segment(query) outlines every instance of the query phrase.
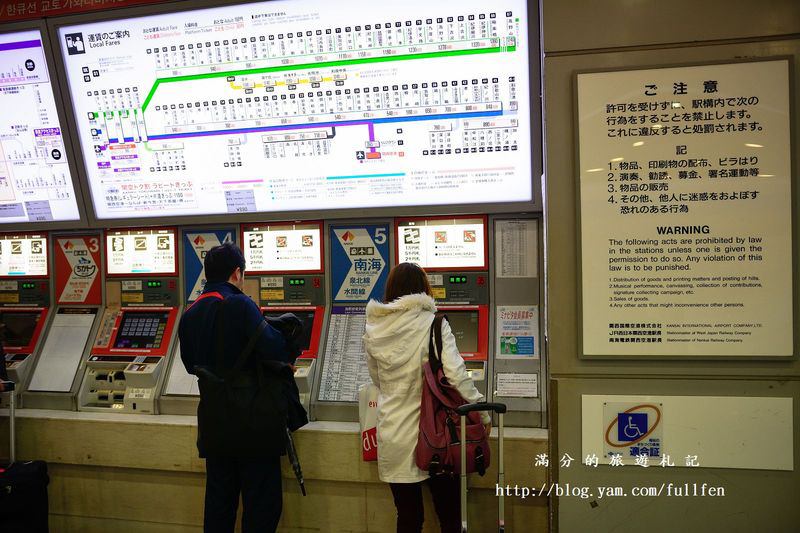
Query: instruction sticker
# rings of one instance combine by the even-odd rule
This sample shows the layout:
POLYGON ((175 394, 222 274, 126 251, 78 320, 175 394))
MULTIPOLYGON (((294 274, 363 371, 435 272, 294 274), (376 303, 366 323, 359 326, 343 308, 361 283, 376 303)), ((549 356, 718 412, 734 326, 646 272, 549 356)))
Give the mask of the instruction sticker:
POLYGON ((509 397, 534 398, 538 396, 538 375, 534 373, 497 373, 495 383, 496 395, 500 397, 509 397))

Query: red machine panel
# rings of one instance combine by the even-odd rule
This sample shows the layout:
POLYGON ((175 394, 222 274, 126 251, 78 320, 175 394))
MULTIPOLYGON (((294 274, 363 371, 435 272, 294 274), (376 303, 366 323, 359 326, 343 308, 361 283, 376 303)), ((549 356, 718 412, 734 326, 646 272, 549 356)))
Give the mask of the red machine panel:
POLYGON ((265 317, 270 316, 278 316, 284 313, 294 313, 304 324, 300 339, 300 342, 302 351, 299 357, 304 358, 316 358, 320 352, 319 347, 324 316, 324 306, 271 306, 260 308, 265 317))
POLYGON ((0 322, 5 323, 5 344, 4 349, 6 353, 22 353, 29 354, 34 351, 45 323, 48 311, 47 307, 1 307, 0 312, 0 322))
POLYGON ((489 309, 489 305, 438 305, 436 309, 447 314, 449 324, 456 338, 457 345, 461 354, 465 359, 486 361, 488 357, 489 309))
POLYGON ((177 318, 178 310, 174 307, 127 307, 119 310, 116 314, 116 319, 105 346, 100 346, 96 343, 91 352, 91 356, 100 355, 122 355, 139 356, 143 355, 166 356, 177 318))

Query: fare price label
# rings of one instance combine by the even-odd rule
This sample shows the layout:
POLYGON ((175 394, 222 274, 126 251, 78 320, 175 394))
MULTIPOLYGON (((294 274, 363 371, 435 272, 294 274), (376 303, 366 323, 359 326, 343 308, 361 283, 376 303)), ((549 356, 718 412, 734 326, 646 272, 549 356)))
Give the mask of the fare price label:
POLYGON ((479 268, 485 266, 485 244, 484 225, 480 223, 467 223, 451 225, 404 225, 398 227, 398 262, 410 262, 418 264, 424 268, 479 268))
POLYGON ((176 259, 175 234, 171 231, 154 231, 145 233, 140 232, 110 233, 106 235, 106 253, 108 274, 114 275, 133 274, 174 274, 176 269, 176 259))
POLYGON ((319 227, 304 229, 270 229, 245 231, 243 235, 243 250, 248 271, 255 272, 297 272, 320 271, 322 267, 321 254, 321 232, 319 227))
POLYGON ((33 235, 35 236, 0 236, 0 276, 6 277, 31 276, 48 276, 47 240, 45 236, 33 235))

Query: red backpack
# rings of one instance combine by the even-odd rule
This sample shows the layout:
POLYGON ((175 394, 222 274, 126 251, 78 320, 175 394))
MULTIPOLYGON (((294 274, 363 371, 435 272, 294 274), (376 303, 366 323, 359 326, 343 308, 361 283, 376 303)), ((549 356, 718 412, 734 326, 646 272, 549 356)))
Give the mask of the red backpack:
MULTIPOLYGON (((428 472, 432 476, 439 474, 460 474, 461 433, 459 416, 455 410, 458 406, 468 403, 462 397, 456 388, 449 383, 444 373, 441 360, 442 345, 441 322, 447 317, 443 313, 436 313, 431 328, 428 361, 423 364, 424 378, 423 382, 418 442, 415 453, 417 467, 428 472)), ((480 413, 476 411, 467 414, 467 473, 478 472, 483 475, 490 462, 490 452, 487 435, 480 419, 480 413)))

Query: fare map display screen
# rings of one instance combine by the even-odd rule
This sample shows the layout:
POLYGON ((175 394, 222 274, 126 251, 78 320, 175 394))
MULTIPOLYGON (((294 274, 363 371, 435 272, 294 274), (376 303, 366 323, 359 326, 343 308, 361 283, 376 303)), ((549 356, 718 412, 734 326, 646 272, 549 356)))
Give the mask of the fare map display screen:
POLYGON ((0 224, 26 222, 67 221, 80 219, 79 212, 68 161, 68 151, 65 147, 43 46, 39 29, 0 34, 0 134, 0 224))
POLYGON ((99 219, 402 206, 510 202, 532 200, 531 139, 527 2, 521 0, 440 2, 414 0, 392 3, 355 1, 292 0, 245 4, 59 27, 58 35, 95 211, 99 219))

